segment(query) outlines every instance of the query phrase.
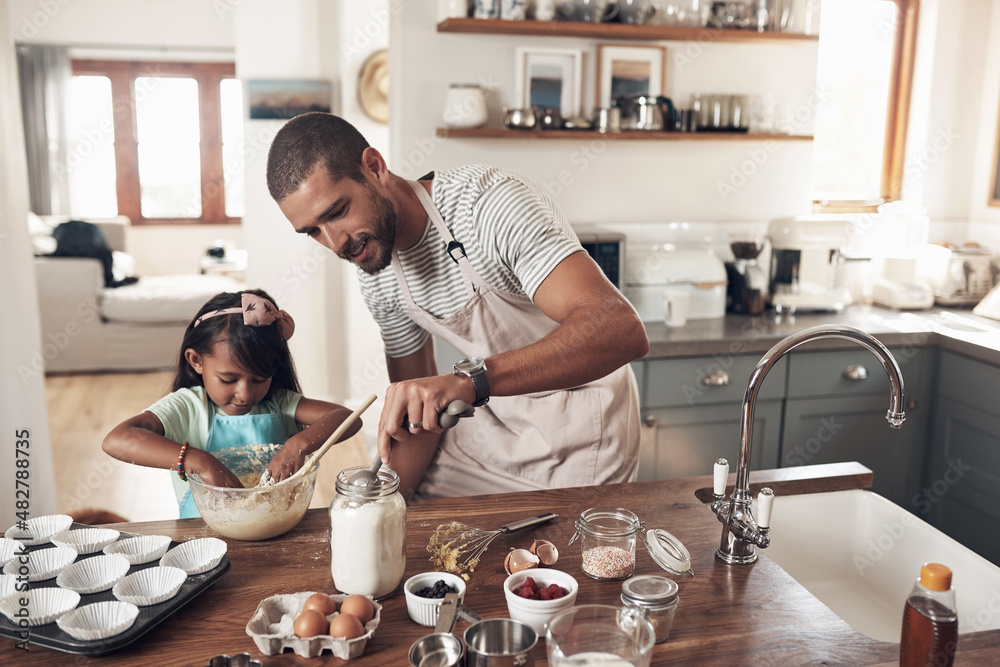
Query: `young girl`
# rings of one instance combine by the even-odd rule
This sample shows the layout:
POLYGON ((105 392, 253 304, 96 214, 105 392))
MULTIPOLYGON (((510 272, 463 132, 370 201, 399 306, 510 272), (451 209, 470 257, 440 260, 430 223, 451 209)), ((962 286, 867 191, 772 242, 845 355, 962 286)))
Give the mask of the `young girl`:
MULTIPOLYGON (((273 443, 282 444, 267 464, 267 471, 274 481, 282 481, 302 466, 307 455, 317 449, 352 412, 339 405, 302 397, 287 342, 294 330, 294 320, 262 290, 248 290, 239 293, 220 293, 205 304, 185 331, 171 394, 159 400, 145 411, 119 424, 104 439, 103 450, 117 459, 139 465, 177 470, 172 479, 182 518, 199 516, 185 476, 195 472, 206 484, 228 487, 244 486, 231 468, 239 469, 239 462, 271 456, 258 445, 273 443)), ((361 424, 359 419, 343 434, 342 441, 359 431, 361 424)))

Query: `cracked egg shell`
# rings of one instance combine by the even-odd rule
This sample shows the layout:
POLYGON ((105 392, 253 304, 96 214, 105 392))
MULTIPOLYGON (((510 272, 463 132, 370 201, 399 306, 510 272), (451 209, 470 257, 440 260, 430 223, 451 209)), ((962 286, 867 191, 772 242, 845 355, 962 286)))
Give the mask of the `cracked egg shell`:
POLYGON ((539 559, 541 564, 545 566, 550 566, 556 563, 559 555, 557 547, 552 543, 546 540, 538 539, 533 541, 529 549, 530 553, 535 554, 539 559))
POLYGON ((505 571, 509 574, 513 574, 525 570, 538 567, 540 560, 538 556, 525 549, 514 549, 506 556, 504 565, 505 571))

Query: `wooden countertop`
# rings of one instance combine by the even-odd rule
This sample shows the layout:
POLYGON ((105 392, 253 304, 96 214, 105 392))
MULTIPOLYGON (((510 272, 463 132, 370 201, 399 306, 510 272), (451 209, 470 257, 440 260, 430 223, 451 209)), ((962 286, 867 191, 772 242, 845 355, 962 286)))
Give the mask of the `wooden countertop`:
MULTIPOLYGON (((503 593, 503 556, 511 547, 527 547, 535 536, 551 540, 561 549, 557 567, 574 575, 580 583, 578 603, 619 604, 620 582, 596 582, 582 574, 580 546, 566 547, 581 511, 594 506, 620 506, 634 511, 650 528, 664 528, 682 540, 690 551, 696 577, 678 577, 680 599, 670 640, 654 647, 652 664, 723 665, 898 665, 898 644, 875 641, 856 632, 762 553, 760 560, 751 567, 727 566, 713 559, 722 529, 708 506, 698 499, 710 497, 711 476, 604 486, 414 502, 408 509, 406 577, 431 569, 425 546, 437 525, 454 521, 487 529, 548 510, 561 515, 552 523, 496 539, 469 582, 464 604, 486 618, 508 616, 503 593)), ((31 645, 29 654, 15 648, 13 640, 0 640, 0 664, 63 665, 190 665, 204 667, 213 655, 249 652, 264 665, 336 665, 345 663, 329 654, 307 660, 290 653, 263 657, 244 629, 261 599, 276 594, 312 590, 334 592, 329 566, 328 517, 324 510, 310 510, 300 526, 283 536, 263 542, 228 541, 231 569, 207 590, 131 646, 103 657, 74 656, 31 645)), ((755 488, 767 482, 778 495, 869 487, 872 473, 856 462, 754 472, 751 481, 755 488)), ((409 646, 431 630, 408 619, 404 595, 399 591, 383 602, 382 621, 362 655, 350 663, 359 666, 406 665, 409 646)), ((991 664, 1000 653, 1000 630, 960 636, 957 665, 991 664)), ((115 527, 132 532, 166 534, 180 541, 214 534, 200 519, 120 524, 115 527)), ((637 549, 636 575, 662 573, 641 545, 637 549)), ((546 665, 544 639, 536 648, 536 665, 546 665)), ((454 633, 461 636, 468 624, 459 620, 454 633)))

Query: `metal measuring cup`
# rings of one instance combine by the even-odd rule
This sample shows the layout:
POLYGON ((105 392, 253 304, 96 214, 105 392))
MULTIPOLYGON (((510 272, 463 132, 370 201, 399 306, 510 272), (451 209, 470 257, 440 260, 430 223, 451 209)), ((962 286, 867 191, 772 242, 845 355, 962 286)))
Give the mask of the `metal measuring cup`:
POLYGON ((459 599, 457 593, 448 593, 442 602, 434 633, 422 637, 411 645, 408 656, 410 667, 465 667, 465 648, 462 640, 452 634, 459 612, 459 599))

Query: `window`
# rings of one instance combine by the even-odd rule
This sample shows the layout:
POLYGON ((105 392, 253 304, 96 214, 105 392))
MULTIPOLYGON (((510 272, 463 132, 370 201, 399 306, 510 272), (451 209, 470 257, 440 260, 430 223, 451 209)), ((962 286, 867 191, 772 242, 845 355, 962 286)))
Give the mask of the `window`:
POLYGON ((823 210, 873 210, 880 203, 899 199, 901 195, 907 125, 913 70, 919 0, 840 0, 823 3, 822 8, 817 77, 819 88, 828 98, 816 111, 813 175, 813 197, 823 210))
POLYGON ((119 214, 128 216, 135 223, 238 223, 243 212, 242 89, 231 63, 192 63, 74 60, 68 127, 70 139, 67 169, 75 216, 105 216, 119 214))

